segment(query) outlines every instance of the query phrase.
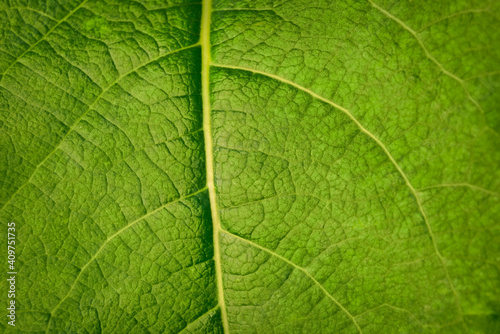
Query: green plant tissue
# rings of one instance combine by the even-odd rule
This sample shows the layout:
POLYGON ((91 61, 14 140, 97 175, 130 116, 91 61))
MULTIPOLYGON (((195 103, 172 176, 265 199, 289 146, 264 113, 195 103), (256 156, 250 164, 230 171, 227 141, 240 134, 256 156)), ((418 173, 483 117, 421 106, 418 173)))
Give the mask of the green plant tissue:
POLYGON ((500 333, 500 1, 496 0, 309 0, 0 0, 0 277, 0 333, 223 333, 227 334, 414 333, 500 333))

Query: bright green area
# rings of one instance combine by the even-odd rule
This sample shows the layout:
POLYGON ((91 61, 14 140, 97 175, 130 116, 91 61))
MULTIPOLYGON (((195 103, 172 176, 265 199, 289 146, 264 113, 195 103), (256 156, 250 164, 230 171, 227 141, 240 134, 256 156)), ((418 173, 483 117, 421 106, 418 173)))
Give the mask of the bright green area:
MULTIPOLYGON (((319 1, 216 1, 203 14, 211 17, 210 45, 200 43, 203 4, 189 1, 122 0, 48 1, 0 0, 0 184, 1 260, 6 259, 6 223, 17 222, 17 317, 15 330, 6 324, 6 280, 0 280, 0 331, 26 333, 220 333, 286 333, 500 333, 500 1, 464 1, 319 1), (213 146, 207 149, 205 141, 208 121, 213 146), (203 106, 202 92, 209 93, 210 110, 203 106), (215 185, 207 176, 207 154, 215 185), (209 87, 201 77, 209 70, 209 87)), ((1 276, 8 271, 3 260, 1 276)))

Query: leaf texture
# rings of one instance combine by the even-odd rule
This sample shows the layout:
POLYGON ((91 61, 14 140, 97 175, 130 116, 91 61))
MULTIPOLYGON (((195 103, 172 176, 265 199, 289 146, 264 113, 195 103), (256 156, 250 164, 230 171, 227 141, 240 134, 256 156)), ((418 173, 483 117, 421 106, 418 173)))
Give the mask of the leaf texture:
MULTIPOLYGON (((17 238, 17 327, 1 323, 2 332, 27 333, 495 333, 500 331, 500 92, 500 5, 494 0, 467 1, 405 2, 388 0, 338 1, 205 0, 201 2, 157 0, 0 1, 0 220, 3 226, 13 220, 19 228, 17 238)), ((4 279, 1 291, 9 290, 4 279)))

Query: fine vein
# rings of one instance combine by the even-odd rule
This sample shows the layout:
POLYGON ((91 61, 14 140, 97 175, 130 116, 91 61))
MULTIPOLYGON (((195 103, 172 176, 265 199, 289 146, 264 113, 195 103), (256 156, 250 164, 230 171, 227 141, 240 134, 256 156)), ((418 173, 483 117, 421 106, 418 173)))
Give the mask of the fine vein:
POLYGON ((14 6, 1 10, 3 11, 12 10, 16 10, 20 11, 23 10, 33 12, 45 17, 49 18, 50 20, 55 21, 57 22, 58 20, 52 16, 42 11, 37 10, 33 8, 27 7, 19 7, 14 6))
POLYGON ((468 9, 456 12, 440 18, 436 20, 429 23, 423 27, 418 30, 418 32, 421 32, 436 24, 437 23, 459 16, 469 14, 487 13, 491 13, 489 9, 490 8, 485 8, 481 9, 468 9))
POLYGON ((426 187, 417 190, 421 192, 431 189, 439 188, 454 187, 464 187, 469 188, 473 190, 479 191, 493 196, 500 197, 500 194, 482 187, 468 183, 449 183, 445 184, 439 184, 426 187))
POLYGON ((197 322, 213 313, 218 309, 221 307, 217 304, 216 306, 210 309, 197 317, 192 321, 190 323, 186 324, 184 328, 183 328, 178 332, 179 334, 183 332, 187 329, 194 325, 197 322))
POLYGON ((209 76, 211 63, 210 46, 210 29, 212 5, 211 0, 203 1, 200 40, 202 55, 202 74, 201 72, 202 86, 203 121, 206 161, 206 170, 207 186, 209 195, 213 229, 214 258, 218 295, 218 299, 221 311, 221 316, 224 333, 229 334, 229 328, 223 290, 220 239, 219 241, 221 226, 217 206, 214 179, 214 170, 213 147, 211 130, 210 99, 209 76))

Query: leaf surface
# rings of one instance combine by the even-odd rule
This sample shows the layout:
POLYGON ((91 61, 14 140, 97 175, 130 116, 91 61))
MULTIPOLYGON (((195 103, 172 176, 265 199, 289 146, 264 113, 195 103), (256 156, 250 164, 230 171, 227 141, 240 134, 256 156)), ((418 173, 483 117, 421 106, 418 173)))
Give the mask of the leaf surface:
MULTIPOLYGON (((2 330, 24 333, 394 333, 398 332, 491 333, 500 331, 500 148, 499 85, 500 43, 499 4, 495 1, 441 1, 433 3, 388 1, 222 1, 116 1, 87 0, 51 2, 0 2, 0 51, 0 219, 5 229, 9 221, 17 222, 17 327, 1 323, 2 330)), ((9 289, 6 281, 1 282, 2 292, 9 289)))

